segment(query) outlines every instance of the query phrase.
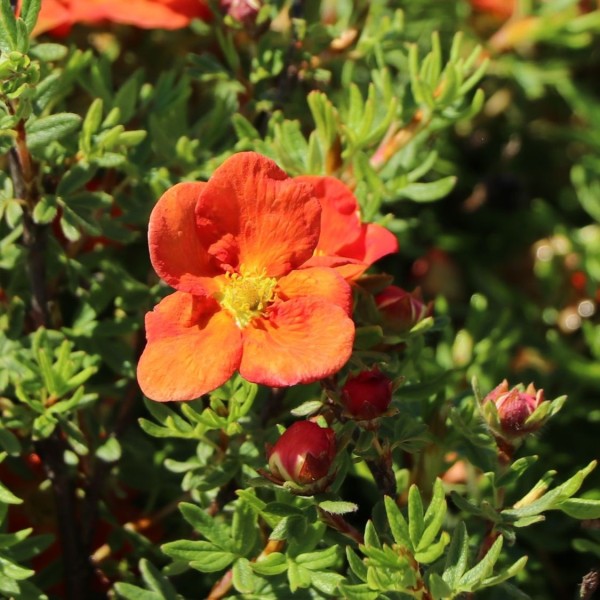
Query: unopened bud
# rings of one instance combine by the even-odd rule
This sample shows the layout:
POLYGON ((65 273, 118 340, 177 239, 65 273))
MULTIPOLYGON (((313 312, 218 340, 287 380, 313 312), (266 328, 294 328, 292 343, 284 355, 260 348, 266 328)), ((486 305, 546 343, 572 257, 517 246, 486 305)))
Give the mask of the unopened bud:
POLYGON ((370 420, 379 417, 387 411, 391 401, 393 384, 392 380, 376 368, 362 372, 357 375, 349 377, 342 389, 342 401, 348 413, 357 420, 370 420))
POLYGON ((483 405, 491 402, 495 406, 500 430, 499 434, 512 438, 521 437, 538 429, 543 421, 528 422, 529 418, 544 401, 544 390, 536 390, 532 383, 524 391, 518 387, 509 389, 508 381, 504 380, 484 398, 483 405))
POLYGON ((288 481, 302 486, 313 484, 326 477, 329 473, 336 454, 335 432, 330 428, 323 428, 311 421, 299 421, 290 426, 268 452, 268 462, 272 477, 283 482, 288 481))
POLYGON ((221 7, 226 14, 247 26, 254 24, 257 16, 263 4, 262 0, 221 0, 221 7))
POLYGON ((419 289, 412 292, 408 292, 399 287, 391 285, 375 296, 375 301, 382 318, 383 324, 393 331, 399 333, 406 333, 419 322, 432 314, 431 306, 424 303, 419 289))

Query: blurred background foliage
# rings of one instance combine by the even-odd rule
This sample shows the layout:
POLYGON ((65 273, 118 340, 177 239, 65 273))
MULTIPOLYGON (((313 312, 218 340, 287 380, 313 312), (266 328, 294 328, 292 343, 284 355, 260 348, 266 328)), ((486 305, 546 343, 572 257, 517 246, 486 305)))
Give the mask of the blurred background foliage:
MULTIPOLYGON (((186 426, 161 407, 145 405, 135 382, 135 365, 143 344, 143 314, 168 292, 151 271, 146 247, 146 223, 156 199, 176 181, 204 179, 232 152, 251 149, 273 157, 289 174, 333 174, 354 187, 366 220, 378 220, 398 235, 401 251, 378 265, 406 290, 419 286, 426 300, 435 301, 436 324, 405 373, 409 382, 436 381, 433 392, 423 394, 422 420, 447 401, 462 407, 474 375, 485 393, 502 381, 534 383, 550 398, 568 394, 566 407, 525 447, 542 458, 516 487, 525 493, 549 467, 566 477, 597 457, 600 414, 600 10, 594 2, 560 0, 504 2, 462 1, 272 0, 250 23, 238 23, 218 11, 211 25, 197 21, 181 32, 147 31, 116 25, 76 26, 63 41, 44 35, 28 51, 38 68, 23 71, 33 85, 24 94, 10 77, 2 90, 2 102, 25 111, 0 121, 0 151, 7 154, 18 117, 28 118, 28 148, 38 168, 39 193, 30 223, 6 157, 0 175, 0 327, 0 442, 7 456, 1 466, 2 484, 24 502, 0 488, 8 531, 32 527, 37 538, 3 556, 14 568, 9 577, 21 582, 32 574, 15 565, 31 563, 37 588, 64 595, 57 541, 61 512, 77 512, 85 525, 81 544, 93 550, 96 595, 104 597, 116 579, 139 585, 156 580, 155 566, 166 562, 158 544, 190 535, 175 510, 180 499, 222 504, 232 500, 236 482, 264 463, 261 444, 233 443, 227 461, 206 472, 212 451, 187 439, 186 426), (40 251, 45 265, 47 311, 36 305, 26 273, 35 270, 40 251), (43 228, 44 246, 14 242, 43 228), (56 466, 65 456, 64 480, 57 479, 56 466), (79 504, 61 504, 60 488, 79 504), (169 426, 162 433, 149 417, 169 426), (86 490, 83 502, 74 489, 86 490)), ((514 555, 529 554, 529 565, 515 585, 532 598, 571 598, 583 576, 600 562, 598 521, 570 521, 556 514, 520 533, 514 555)), ((177 578, 177 587, 191 597, 214 582, 189 571, 177 578)), ((273 441, 275 419, 263 389, 254 406, 264 414, 249 426, 271 426, 265 437, 273 441)), ((438 447, 439 476, 448 450, 463 452, 460 441, 449 435, 438 447)), ((281 407, 292 408, 315 395, 314 390, 289 393, 281 407)), ((600 474, 592 472, 583 495, 600 500, 600 474)), ((411 410, 416 398, 399 389, 396 405, 411 410)), ((27 586, 2 592, 26 599, 40 592, 27 586)), ((214 425, 235 437, 234 417, 214 425)), ((136 597, 131 589, 120 588, 123 597, 136 597)), ((501 598, 507 591, 489 592, 487 597, 501 598)))

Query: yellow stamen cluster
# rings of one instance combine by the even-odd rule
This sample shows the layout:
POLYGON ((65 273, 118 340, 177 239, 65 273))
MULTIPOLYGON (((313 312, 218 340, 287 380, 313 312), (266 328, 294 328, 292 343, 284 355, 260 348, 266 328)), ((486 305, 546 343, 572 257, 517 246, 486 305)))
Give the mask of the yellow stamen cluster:
POLYGON ((254 319, 262 315, 275 298, 276 279, 265 275, 264 270, 261 274, 249 273, 244 273, 242 268, 242 273, 227 273, 226 281, 217 299, 222 307, 232 314, 238 327, 244 328, 254 319))

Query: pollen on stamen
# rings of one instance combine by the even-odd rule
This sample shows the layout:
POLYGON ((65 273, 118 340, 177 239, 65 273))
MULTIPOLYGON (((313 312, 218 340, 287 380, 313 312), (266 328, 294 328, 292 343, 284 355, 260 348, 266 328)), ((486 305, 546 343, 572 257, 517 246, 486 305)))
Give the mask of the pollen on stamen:
POLYGON ((217 298, 222 307, 232 315, 239 328, 244 328, 255 318, 263 316, 264 312, 275 299, 276 278, 268 277, 264 269, 260 274, 248 272, 242 267, 239 272, 227 273, 226 280, 217 298))

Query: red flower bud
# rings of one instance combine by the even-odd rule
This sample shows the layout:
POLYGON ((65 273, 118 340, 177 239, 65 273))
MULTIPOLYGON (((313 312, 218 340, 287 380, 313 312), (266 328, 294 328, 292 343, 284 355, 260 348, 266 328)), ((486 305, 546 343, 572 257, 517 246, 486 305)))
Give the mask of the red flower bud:
POLYGON ((263 4, 262 0, 221 0, 221 7, 226 13, 228 15, 247 26, 254 24, 254 22, 263 4))
POLYGON ((408 331, 420 321, 431 314, 431 306, 424 303, 419 289, 411 293, 406 291, 399 287, 391 285, 375 296, 375 301, 383 320, 384 324, 394 331, 400 333, 404 333, 408 331))
POLYGON ((300 485, 311 484, 327 476, 336 455, 335 432, 330 428, 323 428, 311 421, 301 421, 293 424, 285 431, 273 447, 268 451, 268 463, 272 475, 283 481, 290 481, 300 485))
POLYGON ((510 389, 506 379, 486 396, 482 403, 493 402, 496 408, 502 434, 512 437, 521 437, 539 428, 541 423, 525 425, 529 417, 544 400, 544 390, 538 390, 531 384, 523 391, 517 387, 510 389))
POLYGON ((382 415, 388 408, 391 401, 393 382, 376 367, 371 370, 362 372, 355 376, 349 377, 342 389, 342 401, 348 413, 358 420, 370 420, 382 415))

